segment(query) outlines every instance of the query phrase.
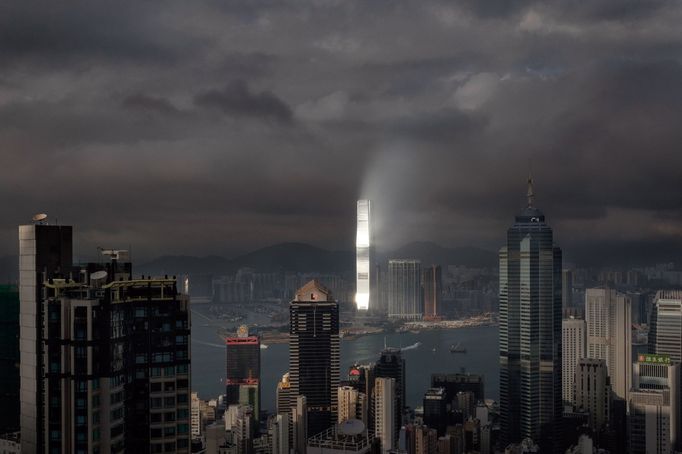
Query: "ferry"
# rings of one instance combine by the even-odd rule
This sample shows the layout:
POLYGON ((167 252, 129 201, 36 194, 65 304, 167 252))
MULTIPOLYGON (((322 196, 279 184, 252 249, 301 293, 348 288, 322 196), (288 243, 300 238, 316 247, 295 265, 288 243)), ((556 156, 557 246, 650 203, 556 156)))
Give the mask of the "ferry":
POLYGON ((451 345, 450 348, 450 352, 453 353, 466 353, 467 351, 466 349, 461 347, 460 345, 461 343, 456 344, 458 345, 451 345))

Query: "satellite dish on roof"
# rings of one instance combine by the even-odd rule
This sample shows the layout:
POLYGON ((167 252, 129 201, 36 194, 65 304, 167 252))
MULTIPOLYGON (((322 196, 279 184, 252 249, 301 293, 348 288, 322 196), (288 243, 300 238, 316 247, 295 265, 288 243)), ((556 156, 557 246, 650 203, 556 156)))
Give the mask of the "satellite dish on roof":
POLYGON ((90 275, 90 280, 93 281, 100 281, 107 278, 107 272, 103 270, 101 271, 96 271, 90 275))
POLYGON ((48 218, 47 214, 43 213, 38 213, 33 216, 32 219, 35 222, 41 222, 48 218))
POLYGON ((338 425, 337 432, 341 435, 351 436, 355 436, 359 435, 363 433, 365 429, 365 424, 361 420, 355 419, 348 419, 338 425))

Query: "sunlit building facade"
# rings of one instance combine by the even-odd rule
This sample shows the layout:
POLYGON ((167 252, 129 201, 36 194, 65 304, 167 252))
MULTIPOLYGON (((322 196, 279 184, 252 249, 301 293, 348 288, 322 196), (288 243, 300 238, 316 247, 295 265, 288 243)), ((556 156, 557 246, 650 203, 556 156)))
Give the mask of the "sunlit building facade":
POLYGON ((355 299, 357 310, 367 311, 370 307, 372 278, 372 250, 373 246, 372 241, 371 226, 370 222, 371 218, 371 207, 370 200, 363 199, 357 201, 357 224, 356 247, 356 292, 355 299))

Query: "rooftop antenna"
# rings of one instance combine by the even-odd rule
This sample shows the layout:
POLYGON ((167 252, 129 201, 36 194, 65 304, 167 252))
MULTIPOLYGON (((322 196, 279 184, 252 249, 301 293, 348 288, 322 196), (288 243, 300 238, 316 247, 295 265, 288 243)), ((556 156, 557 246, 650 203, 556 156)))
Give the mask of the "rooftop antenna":
POLYGON ((528 186, 527 193, 527 198, 528 208, 532 208, 534 203, 535 194, 534 193, 533 180, 532 175, 529 170, 529 174, 527 182, 528 186))

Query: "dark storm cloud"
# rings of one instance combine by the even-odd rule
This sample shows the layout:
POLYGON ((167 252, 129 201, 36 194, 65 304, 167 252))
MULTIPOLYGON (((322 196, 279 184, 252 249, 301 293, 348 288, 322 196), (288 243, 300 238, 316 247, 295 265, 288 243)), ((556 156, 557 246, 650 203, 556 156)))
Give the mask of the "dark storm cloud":
POLYGON ((208 90, 197 95, 194 99, 195 104, 199 106, 219 109, 227 115, 253 117, 276 120, 282 123, 291 123, 293 115, 291 109, 285 102, 269 91, 255 92, 251 90, 246 81, 238 79, 228 83, 224 89, 216 90, 208 90))
POLYGON ((646 244, 661 250, 682 243, 682 164, 680 119, 682 115, 682 6, 678 2, 614 0, 576 1, 300 0, 170 1, 162 3, 77 1, 66 4, 45 1, 5 2, 0 7, 0 187, 6 215, 0 229, 0 254, 16 250, 16 225, 41 210, 78 227, 80 246, 135 244, 138 257, 169 253, 203 254, 241 251, 281 241, 306 241, 331 248, 352 249, 354 200, 361 195, 376 198, 381 247, 390 248, 412 240, 433 240, 448 245, 475 244, 496 249, 515 213, 524 205, 525 179, 531 168, 536 179, 537 199, 566 251, 598 243, 641 252, 646 244))

